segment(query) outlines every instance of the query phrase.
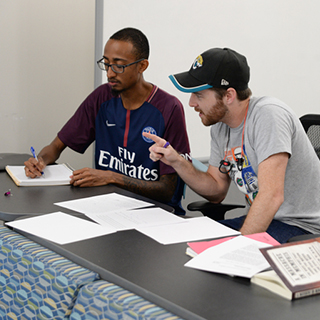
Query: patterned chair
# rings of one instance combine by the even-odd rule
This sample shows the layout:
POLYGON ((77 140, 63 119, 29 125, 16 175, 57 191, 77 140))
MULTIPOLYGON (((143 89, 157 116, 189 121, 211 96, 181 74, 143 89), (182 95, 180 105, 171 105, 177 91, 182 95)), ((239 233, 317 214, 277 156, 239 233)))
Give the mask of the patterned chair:
POLYGON ((74 302, 81 287, 86 284, 99 279, 99 275, 72 262, 42 246, 11 230, 4 226, 0 226, 0 319, 63 319, 70 314, 73 307, 74 302))
POLYGON ((140 320, 144 319, 149 320, 180 320, 182 319, 169 312, 130 292, 112 283, 102 280, 86 285, 81 288, 73 309, 71 314, 68 320, 101 320, 103 319, 118 320, 122 319, 127 320, 140 320))

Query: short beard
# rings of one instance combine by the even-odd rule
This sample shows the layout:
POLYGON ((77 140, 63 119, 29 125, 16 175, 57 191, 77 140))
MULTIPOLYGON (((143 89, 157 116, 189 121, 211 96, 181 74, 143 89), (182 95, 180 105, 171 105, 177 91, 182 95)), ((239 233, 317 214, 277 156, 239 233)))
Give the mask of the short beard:
POLYGON ((111 89, 111 92, 113 96, 118 96, 125 90, 121 90, 111 89))
POLYGON ((213 107, 214 109, 209 112, 206 118, 205 124, 203 121, 202 121, 205 126, 210 126, 215 124, 221 121, 221 119, 223 119, 228 112, 228 109, 224 104, 222 100, 223 99, 218 99, 216 103, 213 107))

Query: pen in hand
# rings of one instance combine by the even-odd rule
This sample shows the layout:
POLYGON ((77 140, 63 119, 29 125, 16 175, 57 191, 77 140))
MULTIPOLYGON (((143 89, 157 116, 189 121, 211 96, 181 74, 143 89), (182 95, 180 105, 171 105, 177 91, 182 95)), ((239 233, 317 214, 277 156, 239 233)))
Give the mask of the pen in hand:
MULTIPOLYGON (((38 158, 35 152, 35 150, 31 145, 31 148, 30 149, 32 154, 35 159, 39 162, 38 158)), ((41 172, 42 176, 44 173, 42 170, 41 172)))

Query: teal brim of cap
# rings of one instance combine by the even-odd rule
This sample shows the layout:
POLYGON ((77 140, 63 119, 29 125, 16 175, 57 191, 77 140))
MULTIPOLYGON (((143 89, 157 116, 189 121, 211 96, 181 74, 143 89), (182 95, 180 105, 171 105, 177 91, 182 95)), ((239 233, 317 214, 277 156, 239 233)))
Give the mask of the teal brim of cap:
POLYGON ((192 86, 185 86, 180 83, 175 75, 170 75, 169 78, 176 88, 181 91, 186 93, 190 93, 197 92, 211 88, 213 87, 207 84, 204 84, 192 86))

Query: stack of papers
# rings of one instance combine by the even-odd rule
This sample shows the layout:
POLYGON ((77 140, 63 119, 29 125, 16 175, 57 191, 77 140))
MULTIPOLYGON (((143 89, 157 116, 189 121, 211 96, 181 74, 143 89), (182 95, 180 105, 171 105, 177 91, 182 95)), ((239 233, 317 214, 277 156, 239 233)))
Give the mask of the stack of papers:
POLYGON ((269 264, 262 254, 259 249, 272 246, 272 245, 242 236, 239 236, 209 248, 205 250, 185 264, 186 267, 194 268, 196 269, 235 276, 250 278, 260 272, 270 268, 269 264))
MULTIPOLYGON (((217 239, 209 241, 193 242, 188 243, 188 248, 187 246, 186 254, 192 257, 194 257, 209 248, 217 245, 232 239, 235 237, 225 237, 223 238, 217 239)), ((245 237, 265 243, 274 246, 280 245, 281 244, 277 241, 271 236, 266 232, 261 232, 263 233, 259 233, 247 235, 245 237)))
POLYGON ((239 232, 223 225, 207 217, 198 217, 185 219, 157 207, 150 207, 150 203, 113 193, 104 195, 57 203, 55 205, 82 213, 95 222, 90 221, 61 212, 57 212, 6 223, 11 227, 60 244, 64 244, 104 235, 124 230, 134 229, 164 245, 208 239, 216 239, 216 240, 188 243, 194 257, 184 265, 190 268, 250 278, 258 273, 271 267, 259 249, 279 244, 266 233, 248 236, 241 236, 239 232))
POLYGON ((20 230, 61 244, 90 238, 114 232, 131 229, 135 229, 157 241, 162 244, 169 244, 238 235, 240 233, 217 222, 207 217, 201 217, 186 219, 175 215, 160 208, 152 207, 150 203, 113 193, 104 195, 85 198, 77 200, 67 201, 55 203, 55 205, 82 213, 97 223, 89 221, 60 212, 53 213, 11 222, 6 224, 12 227, 20 230))

